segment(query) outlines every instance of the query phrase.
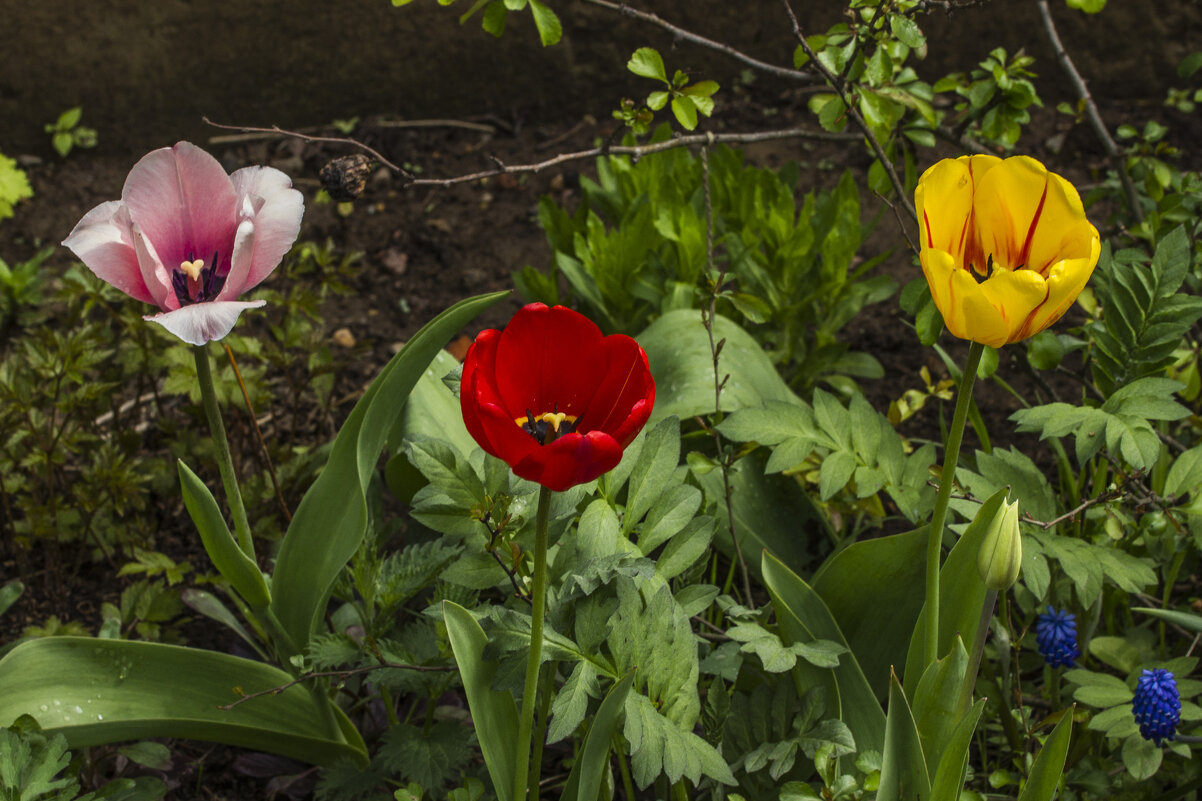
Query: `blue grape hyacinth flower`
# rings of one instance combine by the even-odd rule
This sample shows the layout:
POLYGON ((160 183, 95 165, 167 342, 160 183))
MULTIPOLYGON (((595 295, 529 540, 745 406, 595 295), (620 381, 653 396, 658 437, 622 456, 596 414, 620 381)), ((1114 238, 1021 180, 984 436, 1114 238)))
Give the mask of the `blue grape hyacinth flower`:
POLYGON ((1075 615, 1063 610, 1056 610, 1049 606, 1047 612, 1040 615, 1036 624, 1036 640, 1039 653, 1043 656, 1050 667, 1071 667, 1080 655, 1077 639, 1075 615))
POLYGON ((1164 741, 1173 741, 1177 726, 1180 721, 1181 704, 1179 692, 1174 674, 1170 670, 1160 669, 1148 670, 1144 669, 1138 679, 1133 702, 1133 712, 1141 734, 1147 740, 1159 745, 1164 741))

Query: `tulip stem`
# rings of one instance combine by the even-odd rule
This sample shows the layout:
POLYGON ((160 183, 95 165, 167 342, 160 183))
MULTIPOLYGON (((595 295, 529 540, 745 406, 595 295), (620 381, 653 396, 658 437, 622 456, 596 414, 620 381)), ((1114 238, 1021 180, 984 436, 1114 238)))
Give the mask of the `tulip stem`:
MULTIPOLYGON (((532 758, 531 749, 533 722, 541 661, 545 609, 546 559, 549 514, 552 491, 543 485, 540 490, 536 523, 536 535, 533 572, 531 637, 519 725, 513 801, 522 801, 526 798, 532 758)), ((536 801, 540 766, 535 765, 531 801, 536 801)))
POLYGON ((237 480, 223 422, 217 402, 210 364, 205 346, 201 345, 193 348, 199 386, 222 481, 233 520, 237 541, 243 552, 251 559, 255 560, 255 553, 247 516, 237 480))
POLYGON ((926 567, 926 587, 924 669, 938 660, 940 608, 940 569, 942 541, 947 509, 954 478, 977 370, 985 345, 972 341, 962 374, 952 422, 946 442, 939 488, 929 528, 926 567))

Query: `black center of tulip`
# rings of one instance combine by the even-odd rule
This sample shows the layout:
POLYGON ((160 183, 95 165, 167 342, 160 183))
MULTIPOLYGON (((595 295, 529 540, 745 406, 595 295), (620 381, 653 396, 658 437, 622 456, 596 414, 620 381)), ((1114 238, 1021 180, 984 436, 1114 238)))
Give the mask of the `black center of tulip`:
POLYGON ((579 422, 577 417, 554 411, 538 415, 532 414, 528 408, 525 417, 514 420, 520 427, 542 445, 546 445, 563 435, 575 432, 578 426, 579 422))
POLYGON ((211 263, 203 267, 203 262, 198 264, 194 252, 189 251, 187 260, 181 264, 179 268, 172 273, 172 287, 181 306, 213 300, 224 286, 226 278, 217 274, 218 254, 215 250, 211 263))

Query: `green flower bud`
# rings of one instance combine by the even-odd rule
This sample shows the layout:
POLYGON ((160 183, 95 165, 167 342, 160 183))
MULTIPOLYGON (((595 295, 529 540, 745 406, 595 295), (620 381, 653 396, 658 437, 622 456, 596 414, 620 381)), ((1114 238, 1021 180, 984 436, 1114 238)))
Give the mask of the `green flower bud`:
POLYGON ((1005 590, 1014 584, 1019 574, 1022 556, 1022 546, 1018 520, 1018 502, 1003 501, 996 512, 982 541, 978 554, 978 570, 982 580, 989 589, 997 591, 1005 590))

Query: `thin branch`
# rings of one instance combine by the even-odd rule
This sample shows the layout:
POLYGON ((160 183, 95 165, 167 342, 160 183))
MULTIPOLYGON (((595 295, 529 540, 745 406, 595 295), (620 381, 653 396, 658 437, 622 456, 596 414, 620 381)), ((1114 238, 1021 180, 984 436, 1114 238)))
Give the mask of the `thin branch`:
POLYGON ((219 705, 218 710, 229 711, 247 701, 267 695, 277 695, 296 685, 318 678, 335 678, 344 679, 349 677, 382 669, 401 669, 419 672, 452 672, 458 669, 453 666, 439 666, 415 665, 400 663, 385 662, 380 664, 342 671, 321 671, 309 672, 285 684, 249 694, 245 694, 235 701, 226 705, 219 705))
POLYGON ((232 350, 228 344, 222 343, 234 373, 246 406, 251 423, 259 443, 265 464, 268 470, 277 501, 287 521, 291 523, 292 515, 282 494, 274 466, 266 443, 254 412, 253 406, 232 350))
POLYGON ((507 165, 494 156, 489 156, 496 166, 492 169, 450 178, 417 178, 407 171, 393 164, 373 149, 354 139, 334 137, 315 137, 279 128, 257 128, 220 125, 205 119, 207 123, 216 127, 235 130, 263 132, 281 136, 291 136, 307 141, 347 144, 364 150, 401 175, 404 187, 447 187, 506 174, 536 173, 564 163, 607 155, 627 155, 636 160, 648 155, 681 147, 719 143, 747 144, 788 139, 805 139, 836 142, 852 142, 861 140, 858 135, 833 133, 803 128, 796 128, 744 133, 721 133, 682 135, 657 143, 633 146, 604 146, 559 155, 537 163, 517 165, 507 165))
POLYGON ((1124 164, 1116 143, 1110 135, 1084 80, 1073 63, 1058 34, 1047 0, 1036 0, 1045 31, 1063 68, 1068 75, 1079 97, 1084 103, 1087 118, 1102 144, 1106 152, 1112 168, 1116 171, 1122 183, 1128 203, 1137 220, 1142 222, 1143 215, 1134 186, 1124 164))
POLYGON ((891 161, 885 153, 883 148, 854 104, 850 102, 847 92, 846 83, 842 77, 834 74, 821 62, 805 37, 789 0, 781 0, 790 19, 795 36, 815 67, 821 72, 837 93, 848 114, 867 140, 876 157, 886 171, 901 201, 912 219, 917 219, 916 210, 909 198, 905 185, 898 176, 891 161))
POLYGON ((285 130, 275 125, 269 128, 229 125, 214 122, 204 115, 201 119, 207 124, 219 129, 239 131, 246 133, 270 134, 300 139, 307 142, 319 142, 351 145, 368 153, 382 164, 408 179, 413 177, 408 171, 393 163, 373 148, 355 139, 339 137, 314 136, 294 131, 285 130))
POLYGON ((753 68, 776 76, 813 84, 813 76, 807 72, 778 66, 759 60, 723 43, 712 40, 677 26, 652 13, 642 11, 608 0, 585 0, 591 4, 596 5, 659 27, 670 32, 678 38, 722 53, 753 68))

